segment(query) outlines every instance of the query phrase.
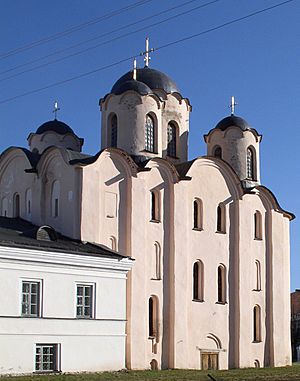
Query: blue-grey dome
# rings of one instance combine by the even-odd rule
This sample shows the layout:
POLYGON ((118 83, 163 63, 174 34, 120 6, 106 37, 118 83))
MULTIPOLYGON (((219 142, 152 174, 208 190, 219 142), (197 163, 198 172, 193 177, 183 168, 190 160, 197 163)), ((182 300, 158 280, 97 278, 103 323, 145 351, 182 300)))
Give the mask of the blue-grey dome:
POLYGON ((54 119, 54 120, 46 122, 39 127, 36 132, 36 134, 42 134, 48 131, 53 131, 59 134, 63 135, 69 133, 74 134, 74 131, 66 124, 56 119, 54 119))
POLYGON ((216 126, 215 129, 219 129, 223 131, 225 131, 228 127, 232 126, 236 126, 242 129, 243 131, 251 129, 250 125, 242 118, 234 115, 233 115, 226 117, 219 122, 216 126))
POLYGON ((127 81, 123 82, 113 91, 112 92, 117 95, 121 94, 129 90, 133 90, 137 92, 142 95, 146 95, 152 93, 151 89, 144 83, 137 80, 132 80, 134 79, 127 81))
POLYGON ((133 90, 137 91, 141 94, 145 93, 146 88, 149 88, 150 90, 161 89, 168 93, 180 92, 177 86, 174 81, 165 74, 157 70, 146 67, 144 68, 136 69, 136 80, 133 80, 133 71, 129 71, 124 75, 116 82, 112 88, 111 93, 120 94, 125 91, 129 90, 133 90), (146 87, 142 87, 139 83, 143 83, 146 87), (138 82, 138 85, 133 83, 138 82))

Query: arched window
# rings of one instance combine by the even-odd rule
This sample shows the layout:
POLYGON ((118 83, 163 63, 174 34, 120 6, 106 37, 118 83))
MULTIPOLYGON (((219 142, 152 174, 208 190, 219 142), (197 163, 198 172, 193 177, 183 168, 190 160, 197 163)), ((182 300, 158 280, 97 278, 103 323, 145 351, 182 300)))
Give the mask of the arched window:
POLYGON ((158 312, 158 298, 155 296, 151 296, 148 303, 149 313, 148 325, 149 337, 151 338, 155 338, 157 343, 158 342, 159 336, 158 327, 159 323, 158 312))
POLYGON ((1 205, 1 214, 2 216, 7 217, 8 215, 8 200, 5 196, 2 200, 1 205))
POLYGON ((118 133, 118 123, 116 114, 113 114, 111 118, 110 119, 110 146, 113 147, 117 147, 118 133))
POLYGON ((55 180, 52 184, 51 203, 51 211, 52 217, 56 217, 55 218, 59 216, 59 207, 60 189, 60 185, 58 180, 55 180))
POLYGON ((155 221, 156 222, 160 221, 160 196, 159 191, 151 191, 151 221, 155 221))
POLYGON ((255 290, 260 291, 261 289, 261 268, 260 261, 256 260, 255 262, 256 278, 255 290))
POLYGON ((253 341, 256 342, 260 342, 261 340, 261 310, 260 306, 256 305, 255 305, 253 309, 253 341))
POLYGON ((193 228, 197 230, 202 230, 203 228, 203 205, 201 200, 197 198, 197 199, 194 200, 193 205, 193 228))
POLYGON ((247 178, 251 180, 255 180, 256 179, 255 166, 255 152, 253 148, 252 147, 248 147, 247 150, 247 178))
POLYGON ((32 192, 30 188, 29 187, 26 191, 25 197, 25 201, 26 205, 25 204, 26 210, 26 215, 29 220, 31 218, 32 208, 32 192))
POLYGON ((226 231, 226 212, 225 205, 221 203, 221 204, 218 205, 217 210, 217 232, 220 232, 225 233, 226 231))
POLYGON ((259 360, 256 359, 254 362, 254 367, 256 368, 260 368, 260 364, 259 360))
POLYGON ((177 129, 176 125, 172 122, 169 122, 167 128, 167 155, 171 157, 176 157, 177 155, 177 129))
POLYGON ((204 271, 203 266, 204 268, 202 261, 199 260, 193 264, 193 300, 202 301, 204 300, 204 271))
POLYGON ((214 146, 213 152, 213 156, 219 158, 223 159, 222 158, 222 148, 220 146, 216 146, 215 148, 214 146))
POLYGON ((17 192, 14 196, 13 201, 13 216, 16 217, 20 217, 20 196, 17 192))
POLYGON ((146 151, 154 153, 155 151, 155 129, 154 120, 152 116, 148 114, 146 115, 145 128, 145 149, 146 151))
POLYGON ((116 238, 113 236, 112 235, 109 239, 110 243, 110 246, 112 250, 116 251, 117 249, 116 238))
POLYGON ((154 247, 152 259, 152 279, 160 280, 161 278, 161 248, 159 243, 155 241, 154 246, 154 247))
POLYGON ((260 212, 258 211, 256 211, 254 215, 254 238, 257 239, 262 239, 262 216, 260 212))
POLYGON ((218 266, 217 277, 218 296, 217 300, 218 302, 219 303, 226 303, 226 268, 224 265, 220 265, 218 266))

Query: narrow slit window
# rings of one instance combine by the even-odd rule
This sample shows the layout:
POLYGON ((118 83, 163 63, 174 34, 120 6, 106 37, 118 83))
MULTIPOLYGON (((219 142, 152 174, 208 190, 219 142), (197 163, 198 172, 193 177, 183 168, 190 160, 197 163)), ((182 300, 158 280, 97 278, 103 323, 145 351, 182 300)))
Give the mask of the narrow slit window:
POLYGON ((260 342, 261 340, 261 310, 259 306, 257 304, 253 309, 253 341, 256 342, 260 342))
POLYGON ((261 291, 261 265, 259 261, 257 260, 255 261, 256 279, 255 290, 257 291, 261 291))
POLYGON ((252 147, 248 147, 247 152, 247 178, 250 180, 254 180, 256 179, 256 175, 255 170, 256 172, 255 163, 255 152, 253 148, 252 147))
POLYGON ((260 212, 258 211, 256 211, 254 215, 254 238, 257 239, 261 240, 262 238, 262 216, 260 212))
POLYGON ((213 151, 213 156, 218 158, 222 159, 222 148, 220 146, 216 146, 213 151))
POLYGON ((202 230, 203 226, 203 210, 202 201, 199 199, 195 199, 193 203, 193 228, 197 230, 202 230))
POLYGON ((167 156, 172 157, 176 157, 177 155, 176 149, 177 141, 177 128, 175 124, 171 122, 170 122, 167 127, 167 156))
POLYGON ((204 299, 204 281, 203 276, 204 278, 203 269, 203 264, 200 260, 196 262, 195 262, 193 266, 193 300, 198 301, 203 301, 204 299))
POLYGON ((154 153, 155 151, 155 130, 154 121, 153 117, 148 114, 147 116, 146 114, 145 129, 145 149, 146 151, 154 153))
POLYGON ((159 322, 158 321, 158 299, 156 296, 152 296, 149 298, 148 305, 149 310, 148 313, 149 313, 148 320, 148 329, 149 337, 151 338, 155 338, 157 343, 159 338, 158 327, 159 322))
POLYGON ((217 232, 225 233, 226 231, 226 212, 225 205, 221 204, 219 204, 217 208, 217 232))
POLYGON ((111 143, 111 147, 117 147, 118 133, 118 124, 117 117, 115 114, 111 117, 110 128, 110 133, 111 143))
POLYGON ((217 279, 218 297, 217 299, 218 303, 226 304, 226 269, 224 265, 219 265, 218 268, 217 275, 217 279))
POLYGON ((151 221, 156 221, 156 222, 160 221, 160 200, 159 198, 160 196, 158 191, 151 191, 151 221))

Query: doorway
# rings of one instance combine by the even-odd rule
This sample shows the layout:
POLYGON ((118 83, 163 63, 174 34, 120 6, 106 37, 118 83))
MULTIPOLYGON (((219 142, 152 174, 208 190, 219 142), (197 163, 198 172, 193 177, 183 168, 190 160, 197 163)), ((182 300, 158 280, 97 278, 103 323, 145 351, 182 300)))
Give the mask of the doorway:
POLYGON ((212 352, 206 352, 201 354, 201 369, 204 370, 217 370, 218 368, 218 353, 212 352))

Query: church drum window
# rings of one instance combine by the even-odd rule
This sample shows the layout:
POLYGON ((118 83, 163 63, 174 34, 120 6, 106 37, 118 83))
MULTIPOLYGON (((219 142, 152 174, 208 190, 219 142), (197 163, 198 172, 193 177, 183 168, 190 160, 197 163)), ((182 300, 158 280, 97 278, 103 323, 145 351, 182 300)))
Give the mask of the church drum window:
POLYGON ((253 309, 253 342, 261 342, 261 311, 260 306, 256 305, 255 305, 253 309))
POLYGON ((202 261, 199 260, 194 263, 193 268, 193 300, 196 301, 201 301, 201 303, 204 299, 204 278, 203 280, 204 274, 203 269, 203 265, 202 261))
POLYGON ((218 293, 217 302, 223 304, 227 303, 226 302, 226 269, 224 265, 220 265, 218 266, 217 275, 217 287, 218 293))
POLYGON ((116 114, 113 114, 113 115, 110 120, 110 143, 111 147, 117 147, 118 131, 118 123, 116 114))
POLYGON ((255 153, 253 148, 252 147, 248 147, 247 150, 247 178, 250 180, 255 180, 256 175, 255 172, 255 153))
POLYGON ((145 149, 146 151, 154 153, 155 151, 155 126, 153 117, 151 115, 147 114, 146 116, 145 127, 145 149))
POLYGON ((176 148, 177 146, 177 129, 176 125, 172 122, 169 122, 167 128, 167 156, 171 157, 175 157, 177 156, 177 152, 176 148))
POLYGON ((52 185, 51 204, 51 213, 52 217, 57 218, 59 215, 59 206, 60 188, 60 184, 58 180, 55 180, 52 185))
POLYGON ((222 159, 222 148, 220 146, 216 146, 215 148, 214 146, 213 152, 213 156, 218 158, 222 159))

